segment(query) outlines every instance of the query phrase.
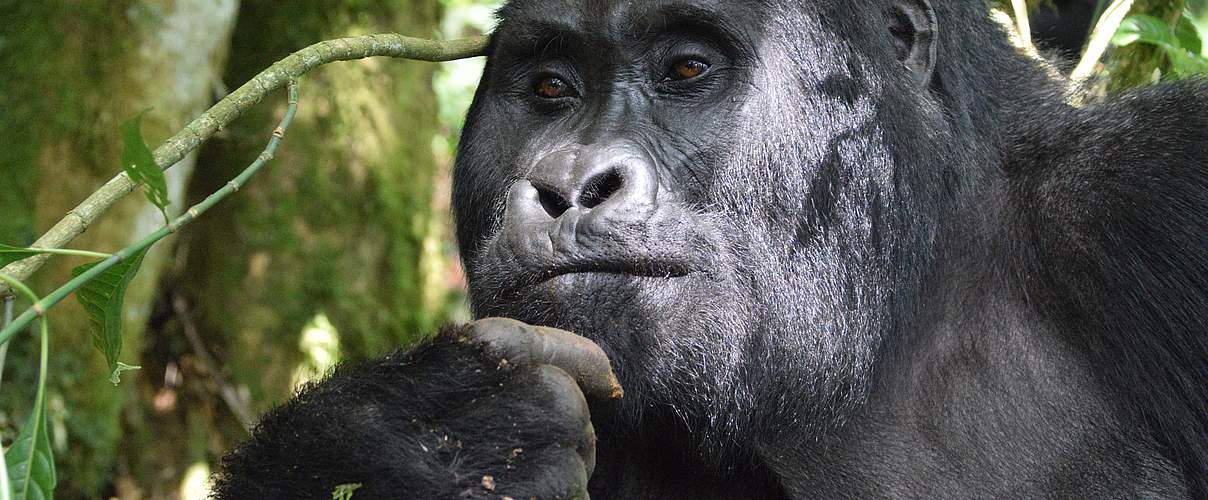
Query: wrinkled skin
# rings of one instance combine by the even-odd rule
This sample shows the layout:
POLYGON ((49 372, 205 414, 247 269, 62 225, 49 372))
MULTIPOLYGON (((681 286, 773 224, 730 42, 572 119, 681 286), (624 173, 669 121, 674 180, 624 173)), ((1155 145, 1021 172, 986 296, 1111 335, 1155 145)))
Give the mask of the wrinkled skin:
POLYGON ((480 88, 468 117, 455 174, 454 203, 458 237, 477 317, 500 317, 449 330, 422 347, 338 372, 267 416, 250 442, 227 457, 216 488, 223 497, 325 496, 334 485, 359 481, 363 497, 716 498, 961 497, 1003 496, 1180 497, 1208 495, 1208 341, 1201 311, 1208 310, 1208 90, 1197 84, 1167 85, 1075 109, 1064 103, 1061 83, 1013 47, 979 2, 911 0, 812 2, 717 0, 513 0, 503 9, 480 88))

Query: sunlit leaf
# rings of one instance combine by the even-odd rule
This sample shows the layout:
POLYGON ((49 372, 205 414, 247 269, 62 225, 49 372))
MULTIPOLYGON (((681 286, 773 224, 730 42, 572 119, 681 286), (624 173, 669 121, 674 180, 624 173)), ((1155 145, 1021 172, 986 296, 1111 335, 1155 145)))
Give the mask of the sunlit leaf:
POLYGON ((1180 48, 1166 49, 1167 55, 1171 63, 1171 70, 1174 75, 1181 78, 1192 76, 1208 75, 1208 59, 1189 52, 1180 48))
MULTIPOLYGON (((13 498, 17 500, 38 500, 51 499, 57 483, 57 476, 47 428, 45 387, 47 375, 44 351, 39 373, 39 381, 33 409, 17 436, 4 454, 9 480, 12 488, 13 498)), ((46 325, 42 323, 43 349, 46 349, 46 325)))
POLYGON ((1137 42, 1155 45, 1165 48, 1174 48, 1179 46, 1177 40, 1168 25, 1162 20, 1152 16, 1144 15, 1134 15, 1126 18, 1121 24, 1112 39, 1112 43, 1119 46, 1125 46, 1137 42))
MULTIPOLYGON (((105 271, 88 282, 74 293, 89 316, 92 324, 92 336, 94 344, 105 356, 111 375, 111 381, 115 380, 120 372, 117 359, 121 352, 122 342, 121 328, 124 296, 128 285, 138 271, 147 250, 144 249, 105 271)), ((98 264, 90 263, 75 268, 72 272, 73 277, 78 276, 98 264)))
POLYGON ((21 248, 0 244, 0 268, 6 266, 11 263, 39 254, 40 252, 24 248, 21 248))
POLYGON ((1174 34, 1178 42, 1179 46, 1194 54, 1201 54, 1202 45, 1200 35, 1191 20, 1186 16, 1181 16, 1175 27, 1174 34))
POLYGON ((351 500, 356 490, 362 487, 362 483, 349 483, 337 485, 333 490, 332 495, 332 500, 351 500))
POLYGON ((1202 57, 1208 57, 1208 0, 1186 0, 1182 17, 1181 22, 1185 22, 1191 25, 1197 33, 1200 44, 1198 54, 1202 57))
POLYGON ((148 111, 144 110, 121 126, 124 146, 121 157, 123 169, 133 182, 143 184, 147 198, 163 213, 166 221, 168 216, 166 211, 170 203, 168 193, 166 180, 163 172, 154 160, 154 156, 141 135, 141 118, 148 111))

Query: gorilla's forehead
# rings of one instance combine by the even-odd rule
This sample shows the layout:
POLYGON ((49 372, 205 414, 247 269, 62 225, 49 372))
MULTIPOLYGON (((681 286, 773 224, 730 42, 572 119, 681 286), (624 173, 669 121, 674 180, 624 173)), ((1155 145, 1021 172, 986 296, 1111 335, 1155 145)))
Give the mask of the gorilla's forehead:
POLYGON ((707 25, 724 31, 733 36, 752 34, 762 23, 763 13, 767 11, 766 2, 761 0, 511 0, 499 11, 501 29, 515 35, 529 26, 548 27, 561 31, 589 34, 594 38, 612 41, 623 41, 655 31, 666 25, 689 22, 693 24, 707 25))

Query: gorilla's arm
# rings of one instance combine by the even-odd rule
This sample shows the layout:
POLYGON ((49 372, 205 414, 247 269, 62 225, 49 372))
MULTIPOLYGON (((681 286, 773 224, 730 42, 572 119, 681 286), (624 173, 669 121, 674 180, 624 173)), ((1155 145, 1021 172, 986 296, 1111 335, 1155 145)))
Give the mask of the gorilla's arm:
POLYGON ((410 352, 397 352, 374 362, 341 367, 325 381, 306 387, 290 402, 265 416, 249 441, 227 456, 214 483, 218 498, 329 498, 337 484, 361 483, 355 494, 369 498, 476 498, 498 494, 564 496, 582 491, 594 465, 594 435, 583 393, 616 397, 620 390, 601 350, 589 341, 558 330, 533 327, 512 321, 493 319, 450 330, 410 352))

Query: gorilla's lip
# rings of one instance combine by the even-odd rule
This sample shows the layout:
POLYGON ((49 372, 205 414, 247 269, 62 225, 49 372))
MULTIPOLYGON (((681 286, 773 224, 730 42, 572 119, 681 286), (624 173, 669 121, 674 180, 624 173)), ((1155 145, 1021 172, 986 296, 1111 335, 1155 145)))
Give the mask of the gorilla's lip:
POLYGON ((700 267, 686 260, 630 261, 609 261, 592 261, 568 263, 563 265, 553 266, 537 271, 537 283, 545 282, 561 276, 575 274, 608 274, 633 277, 664 278, 670 279, 684 277, 696 272, 700 271, 700 267))

